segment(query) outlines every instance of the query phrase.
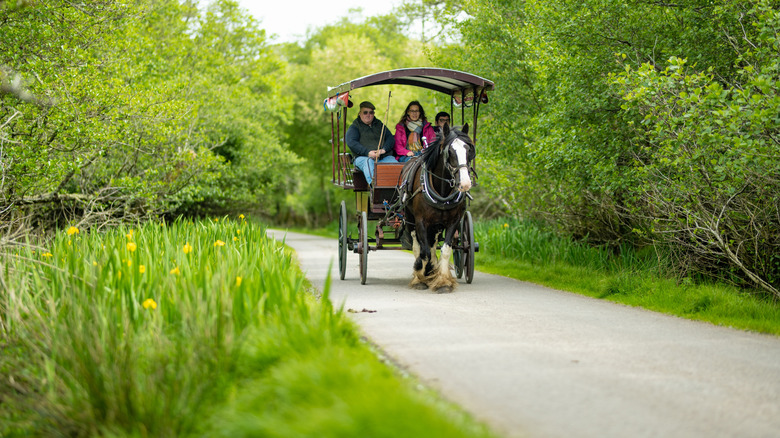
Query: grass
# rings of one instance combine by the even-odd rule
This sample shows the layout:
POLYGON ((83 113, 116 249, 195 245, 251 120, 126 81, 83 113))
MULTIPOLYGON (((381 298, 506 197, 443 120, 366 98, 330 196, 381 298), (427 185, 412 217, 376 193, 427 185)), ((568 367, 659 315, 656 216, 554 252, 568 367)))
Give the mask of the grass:
POLYGON ((643 254, 622 247, 619 257, 606 250, 595 248, 560 237, 532 222, 512 220, 480 223, 475 225, 475 236, 480 245, 480 251, 475 258, 476 269, 563 290, 690 319, 709 322, 718 325, 776 335, 780 335, 780 304, 756 291, 741 290, 729 285, 709 283, 695 283, 687 279, 680 281, 663 277, 656 254, 643 254))
POLYGON ((0 437, 38 436, 205 436, 333 437, 370 436, 493 437, 485 427, 380 361, 360 339, 356 329, 341 309, 331 308, 327 287, 320 299, 305 291, 309 288, 290 251, 265 238, 264 228, 237 218, 198 222, 151 223, 132 229, 116 229, 100 234, 73 229, 61 231, 41 249, 21 245, 0 255, 3 276, 0 304, 0 437))

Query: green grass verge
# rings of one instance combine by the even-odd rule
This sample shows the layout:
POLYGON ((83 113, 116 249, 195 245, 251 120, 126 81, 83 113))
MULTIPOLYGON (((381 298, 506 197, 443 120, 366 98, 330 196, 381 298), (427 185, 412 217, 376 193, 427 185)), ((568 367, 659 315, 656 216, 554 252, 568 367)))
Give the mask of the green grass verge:
POLYGON ((386 365, 361 341, 351 320, 329 304, 327 287, 320 299, 306 292, 307 283, 290 251, 265 238, 264 228, 242 220, 222 218, 218 221, 147 224, 134 229, 115 229, 100 233, 62 231, 40 251, 24 246, 7 249, 0 256, 3 276, 0 304, 0 437, 38 436, 139 436, 398 437, 494 437, 484 426, 386 365))
POLYGON ((681 281, 662 277, 655 254, 638 254, 627 248, 622 249, 620 256, 557 236, 533 223, 513 220, 480 223, 475 226, 476 239, 480 244, 480 251, 475 258, 476 268, 482 271, 619 303, 643 308, 689 319, 703 321, 718 325, 776 335, 780 335, 780 305, 767 296, 754 291, 738 289, 729 285, 708 283, 698 284, 689 280, 681 281))

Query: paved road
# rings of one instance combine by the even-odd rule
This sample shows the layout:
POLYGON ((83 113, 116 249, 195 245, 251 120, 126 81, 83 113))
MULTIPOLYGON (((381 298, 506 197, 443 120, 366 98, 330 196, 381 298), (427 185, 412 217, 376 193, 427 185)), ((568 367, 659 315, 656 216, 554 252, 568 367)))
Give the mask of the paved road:
POLYGON ((360 285, 357 254, 348 253, 347 279, 338 280, 337 240, 271 230, 269 234, 295 248, 304 271, 315 286, 321 287, 332 261, 332 301, 349 309, 377 311, 351 314, 367 336, 398 364, 508 437, 621 437, 780 437, 780 338, 755 334, 680 319, 478 272, 471 286, 462 282, 456 292, 443 294, 407 289, 413 259, 410 253, 395 251, 370 252, 367 285, 360 285))

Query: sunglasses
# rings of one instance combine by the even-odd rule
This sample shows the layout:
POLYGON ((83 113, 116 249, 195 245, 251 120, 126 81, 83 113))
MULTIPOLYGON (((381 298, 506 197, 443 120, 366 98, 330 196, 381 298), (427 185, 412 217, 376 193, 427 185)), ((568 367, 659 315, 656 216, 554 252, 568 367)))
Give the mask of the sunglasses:
POLYGON ((366 115, 372 115, 376 113, 373 111, 362 111, 361 114, 366 115))

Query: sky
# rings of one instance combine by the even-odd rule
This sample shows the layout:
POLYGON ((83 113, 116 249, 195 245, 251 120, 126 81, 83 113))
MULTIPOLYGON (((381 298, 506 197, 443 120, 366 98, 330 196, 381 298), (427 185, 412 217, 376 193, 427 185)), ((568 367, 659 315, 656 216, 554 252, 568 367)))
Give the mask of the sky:
POLYGON ((362 17, 369 17, 387 13, 400 3, 400 0, 366 0, 362 1, 346 0, 237 0, 241 7, 249 11, 252 16, 261 22, 259 27, 266 30, 269 40, 274 33, 278 36, 271 42, 276 43, 293 42, 303 39, 309 26, 313 28, 331 24, 348 15, 350 8, 362 8, 362 17))

